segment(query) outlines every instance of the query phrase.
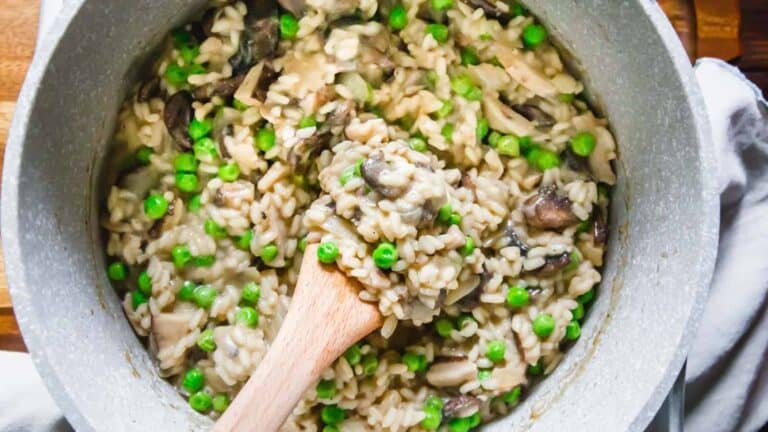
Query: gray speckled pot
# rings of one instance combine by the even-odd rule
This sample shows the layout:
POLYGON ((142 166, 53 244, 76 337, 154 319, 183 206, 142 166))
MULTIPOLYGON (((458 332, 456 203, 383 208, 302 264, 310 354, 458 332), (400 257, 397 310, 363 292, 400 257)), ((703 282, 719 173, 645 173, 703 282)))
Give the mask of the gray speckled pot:
MULTIPOLYGON (((705 299, 715 257, 718 217, 713 154, 701 101, 687 60, 672 29, 654 2, 647 0, 534 0, 527 2, 572 53, 613 125, 620 148, 619 181, 613 206, 610 248, 601 292, 583 330, 583 336, 550 378, 536 388, 512 415, 489 426, 485 430, 642 430, 656 412, 683 362, 705 299)), ((164 33, 187 18, 204 0, 74 0, 60 15, 36 56, 21 94, 7 146, 2 188, 2 234, 8 278, 20 326, 39 370, 56 400, 77 430, 111 430, 161 431, 206 429, 210 420, 192 412, 172 388, 157 376, 153 363, 131 330, 106 277, 97 224, 98 176, 121 99, 141 60, 164 33)))

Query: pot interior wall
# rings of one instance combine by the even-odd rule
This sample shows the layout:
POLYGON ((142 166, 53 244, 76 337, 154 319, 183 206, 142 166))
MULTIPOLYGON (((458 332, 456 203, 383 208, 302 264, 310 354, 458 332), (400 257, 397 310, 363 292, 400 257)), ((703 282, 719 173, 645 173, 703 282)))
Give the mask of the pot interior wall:
MULTIPOLYGON (((593 93, 599 96, 620 145, 619 184, 614 193, 610 245, 603 285, 580 339, 551 377, 535 388, 515 413, 485 428, 498 431, 531 427, 536 430, 558 430, 563 423, 573 430, 608 430, 641 429, 654 413, 683 358, 678 348, 690 337, 689 322, 700 306, 712 266, 716 217, 711 181, 703 174, 710 170, 711 154, 701 133, 700 113, 692 108, 690 74, 681 61, 670 56, 656 28, 648 1, 605 2, 600 0, 534 1, 529 3, 580 62, 593 93)), ((11 167, 6 169, 3 188, 3 234, 13 295, 25 338, 51 391, 77 430, 183 430, 207 428, 209 421, 192 412, 172 388, 157 376, 153 363, 126 321, 104 272, 105 262, 98 230, 99 170, 110 141, 118 107, 136 73, 136 59, 146 55, 164 33, 182 21, 203 2, 140 0, 79 1, 63 15, 75 16, 53 51, 49 65, 35 64, 23 96, 31 97, 35 80, 43 77, 33 102, 20 110, 9 146, 11 167)), ((60 20, 53 33, 64 29, 60 20)))

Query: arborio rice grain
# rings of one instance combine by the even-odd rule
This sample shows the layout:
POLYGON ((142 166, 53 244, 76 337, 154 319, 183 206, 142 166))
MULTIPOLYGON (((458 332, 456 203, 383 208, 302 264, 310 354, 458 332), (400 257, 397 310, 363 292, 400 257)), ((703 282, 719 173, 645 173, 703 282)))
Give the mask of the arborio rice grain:
POLYGON ((568 345, 578 339, 585 308, 594 296, 605 244, 609 187, 614 183, 615 143, 605 121, 595 116, 579 96, 584 86, 565 69, 545 30, 519 5, 479 0, 430 1, 310 0, 300 10, 285 2, 296 16, 267 0, 215 1, 191 24, 172 32, 148 79, 137 86, 120 111, 110 172, 115 174, 103 218, 111 264, 108 273, 124 296, 123 307, 138 336, 146 337, 160 369, 198 411, 217 418, 258 365, 278 331, 289 304, 306 242, 323 242, 337 246, 335 265, 362 284, 361 298, 377 304, 386 321, 382 329, 359 342, 327 369, 284 425, 283 430, 466 430, 511 411, 535 381, 553 371, 568 345), (190 370, 205 377, 202 387, 186 377, 190 370), (343 409, 343 420, 332 419, 334 409, 343 409))

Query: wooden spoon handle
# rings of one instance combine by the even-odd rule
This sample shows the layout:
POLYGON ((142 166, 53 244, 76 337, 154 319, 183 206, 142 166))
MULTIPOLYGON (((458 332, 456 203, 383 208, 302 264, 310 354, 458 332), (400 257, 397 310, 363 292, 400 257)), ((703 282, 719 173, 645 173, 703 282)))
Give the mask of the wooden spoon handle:
POLYGON ((359 287, 333 266, 322 266, 317 263, 317 245, 308 245, 303 258, 302 267, 288 312, 280 329, 267 354, 234 401, 214 427, 215 432, 235 431, 240 432, 262 431, 267 432, 277 431, 284 422, 307 389, 327 367, 351 345, 381 326, 382 318, 375 305, 364 303, 358 298, 359 287))

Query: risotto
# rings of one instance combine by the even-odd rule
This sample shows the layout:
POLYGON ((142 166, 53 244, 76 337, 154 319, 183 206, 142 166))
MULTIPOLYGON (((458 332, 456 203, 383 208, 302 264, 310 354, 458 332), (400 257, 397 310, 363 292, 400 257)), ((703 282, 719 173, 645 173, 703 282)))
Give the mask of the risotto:
POLYGON ((282 428, 286 431, 466 431, 513 410, 532 385, 555 369, 568 346, 579 339, 586 309, 594 298, 605 245, 609 187, 614 183, 615 143, 604 119, 597 118, 584 101, 582 84, 567 71, 546 30, 519 4, 488 0, 386 0, 214 1, 196 21, 172 32, 153 63, 150 76, 134 88, 120 112, 110 160, 113 179, 102 224, 107 233, 108 274, 123 297, 123 308, 138 336, 145 337, 160 371, 198 412, 218 418, 263 358, 286 315, 305 245, 319 242, 318 259, 360 281, 362 300, 377 304, 385 322, 381 330, 358 342, 323 372, 282 428))

